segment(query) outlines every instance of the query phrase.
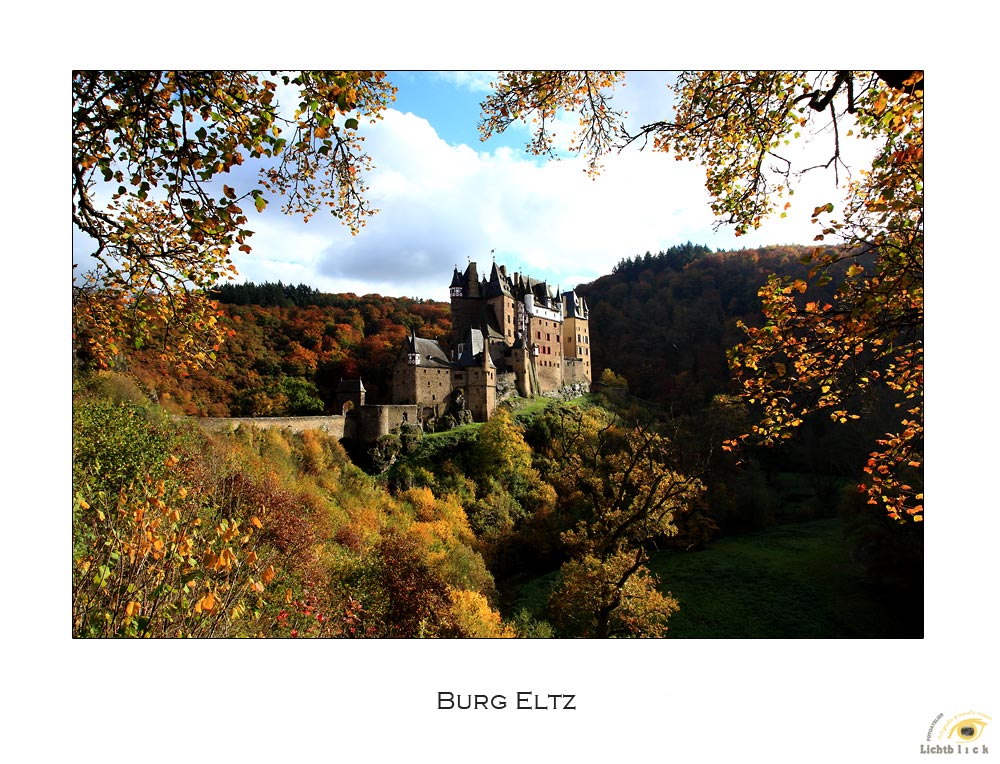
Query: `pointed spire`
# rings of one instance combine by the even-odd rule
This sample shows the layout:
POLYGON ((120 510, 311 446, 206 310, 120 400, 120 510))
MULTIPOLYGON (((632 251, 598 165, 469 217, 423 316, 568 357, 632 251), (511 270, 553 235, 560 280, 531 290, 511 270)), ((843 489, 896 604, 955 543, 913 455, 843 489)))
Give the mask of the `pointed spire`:
POLYGON ((484 313, 481 320, 481 329, 483 337, 483 354, 482 367, 485 371, 490 368, 491 362, 489 347, 489 331, 487 322, 484 313))

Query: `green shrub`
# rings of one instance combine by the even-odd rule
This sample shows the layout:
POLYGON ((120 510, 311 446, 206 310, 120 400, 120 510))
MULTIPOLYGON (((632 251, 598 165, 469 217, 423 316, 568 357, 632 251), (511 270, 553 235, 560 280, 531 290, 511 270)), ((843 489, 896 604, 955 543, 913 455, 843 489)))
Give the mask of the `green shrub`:
POLYGON ((116 493, 137 479, 149 476, 158 477, 171 450, 171 436, 146 409, 133 403, 106 398, 86 398, 77 401, 74 407, 73 442, 74 476, 77 481, 87 480, 95 490, 116 493))

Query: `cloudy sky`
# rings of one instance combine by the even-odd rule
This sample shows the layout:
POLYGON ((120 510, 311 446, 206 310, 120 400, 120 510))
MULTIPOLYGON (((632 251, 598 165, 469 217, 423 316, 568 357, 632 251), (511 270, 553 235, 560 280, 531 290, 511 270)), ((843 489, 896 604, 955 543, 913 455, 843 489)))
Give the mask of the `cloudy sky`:
MULTIPOLYGON (((492 72, 404 72, 390 72, 390 81, 399 88, 396 102, 375 125, 362 125, 366 148, 376 165, 369 177, 370 197, 380 211, 356 237, 329 215, 317 215, 305 224, 299 218, 282 216, 276 199, 263 214, 250 213, 253 253, 233 256, 242 280, 304 283, 323 291, 446 299, 452 269, 471 260, 489 264, 492 250, 498 262, 567 288, 605 275, 622 259, 688 241, 724 249, 765 244, 810 243, 815 233, 808 214, 816 205, 841 199, 830 174, 807 177, 796 194, 788 219, 777 219, 753 234, 738 238, 727 227, 715 232, 701 166, 635 148, 609 157, 599 178, 588 178, 578 157, 549 161, 529 155, 524 149, 530 130, 521 124, 483 143, 478 136, 479 104, 488 93, 492 72)), ((614 95, 614 107, 626 112, 633 127, 672 115, 668 72, 632 72, 614 95)), ((557 136, 568 143, 574 119, 557 128, 557 136)), ((827 150, 829 136, 820 134, 811 141, 815 150, 827 150)))

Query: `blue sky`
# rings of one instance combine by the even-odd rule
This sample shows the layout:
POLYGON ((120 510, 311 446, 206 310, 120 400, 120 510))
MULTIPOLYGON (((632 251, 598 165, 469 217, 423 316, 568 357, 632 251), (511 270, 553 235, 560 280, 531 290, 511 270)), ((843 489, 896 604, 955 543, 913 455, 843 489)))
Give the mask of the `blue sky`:
MULTIPOLYGON (((484 143, 479 136, 480 103, 486 96, 494 73, 482 71, 393 71, 389 78, 398 89, 396 101, 375 124, 363 124, 361 131, 375 166, 368 178, 369 198, 380 211, 355 237, 330 215, 318 214, 308 222, 282 215, 276 198, 262 214, 250 213, 253 252, 232 254, 242 280, 303 283, 323 291, 446 299, 453 267, 464 268, 470 260, 488 265, 494 250, 497 262, 567 289, 607 274, 620 260, 689 241, 720 249, 811 242, 816 232, 808 213, 817 205, 842 198, 829 174, 812 173, 798 188, 788 219, 772 219, 760 230, 738 239, 728 227, 715 231, 702 167, 634 147, 608 157, 602 174, 596 180, 585 175, 581 158, 566 154, 557 162, 529 155, 524 148, 531 134, 520 122, 484 143)), ((630 127, 671 116, 670 74, 663 71, 630 72, 613 96, 612 106, 626 113, 630 127)), ((574 116, 554 121, 559 147, 567 145, 577 123, 574 116)), ((253 182, 251 167, 239 167, 230 183, 239 187, 253 182)), ((829 150, 828 135, 811 136, 819 151, 829 150)), ((86 242, 75 241, 75 258, 85 264, 86 242)))
MULTIPOLYGON (((578 157, 552 162, 528 155, 523 148, 530 135, 526 127, 518 125, 484 143, 478 135, 479 106, 493 77, 487 72, 403 72, 390 72, 398 91, 396 103, 375 126, 365 126, 366 148, 376 163, 368 182, 379 214, 354 238, 335 219, 315 217, 308 224, 278 215, 275 203, 261 217, 252 217, 254 253, 234 257, 243 280, 305 283, 322 290, 445 299, 453 267, 464 268, 468 261, 489 262, 492 249, 498 262, 567 288, 607 274, 620 259, 690 241, 724 249, 773 244, 810 243, 815 233, 808 214, 818 204, 841 200, 830 176, 810 178, 794 198, 795 206, 786 220, 772 220, 761 230, 737 239, 729 229, 714 230, 702 169, 693 163, 678 163, 670 156, 632 148, 608 158, 603 174, 596 179, 588 178, 578 157)), ((615 92, 614 105, 627 112, 633 125, 671 116, 666 72, 629 73, 626 86, 615 92)), ((568 141, 575 119, 556 125, 561 140, 568 141)))
MULTIPOLYGON (((389 80, 398 88, 394 108, 399 111, 412 113, 427 120, 433 125, 439 137, 452 145, 463 144, 473 146, 479 144, 478 123, 481 103, 492 79, 490 72, 468 72, 450 71, 434 72, 412 71, 388 71, 389 80)), ((511 135, 503 134, 492 138, 489 142, 490 147, 505 146, 521 148, 524 142, 511 135)))

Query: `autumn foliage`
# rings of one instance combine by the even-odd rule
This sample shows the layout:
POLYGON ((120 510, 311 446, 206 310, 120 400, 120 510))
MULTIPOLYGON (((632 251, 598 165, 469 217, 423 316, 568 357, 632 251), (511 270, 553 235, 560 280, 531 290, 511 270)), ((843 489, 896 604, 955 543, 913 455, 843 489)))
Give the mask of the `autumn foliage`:
MULTIPOLYGON (((127 370, 166 407, 180 414, 218 416, 272 416, 335 413, 336 388, 341 379, 362 379, 372 401, 387 401, 391 398, 393 365, 406 337, 413 331, 436 340, 450 333, 450 315, 446 304, 377 295, 323 295, 301 287, 253 283, 227 286, 214 293, 219 299, 211 317, 226 338, 216 350, 210 350, 211 368, 186 368, 181 371, 155 347, 123 350, 116 359, 119 370, 127 370)), ((78 347, 82 366, 94 366, 86 347, 78 347)), ((96 294, 90 302, 101 304, 96 294)))
POLYGON ((394 498, 352 464, 340 444, 318 431, 297 436, 245 427, 227 436, 206 436, 194 424, 174 422, 125 377, 103 374, 79 379, 74 409, 73 632, 75 636, 211 636, 322 637, 512 636, 495 609, 493 579, 473 545, 475 540, 460 502, 418 488, 394 498))
POLYGON ((551 120, 558 109, 579 114, 581 125, 572 148, 586 158, 587 171, 593 173, 606 153, 636 145, 702 164, 718 224, 731 224, 738 236, 760 226, 767 216, 790 214, 795 184, 804 172, 830 171, 836 184, 847 167, 844 141, 854 136, 874 146, 875 158, 848 183, 840 215, 833 201, 810 211, 822 246, 802 258, 810 268, 805 279, 792 279, 776 273, 760 290, 766 325, 747 325, 745 337, 734 349, 731 363, 748 401, 763 407, 762 420, 738 441, 768 443, 787 437, 812 410, 824 410, 838 424, 864 415, 867 397, 889 398, 899 411, 894 428, 877 438, 865 468, 868 477, 861 486, 871 502, 895 519, 922 520, 923 498, 919 480, 923 459, 923 72, 792 71, 731 71, 682 71, 670 85, 675 101, 673 115, 630 129, 610 104, 620 72, 503 72, 497 79, 494 92, 482 103, 484 135, 506 129, 515 118, 533 122, 534 136, 528 150, 538 154, 551 154, 551 120), (829 137, 829 159, 811 167, 794 166, 785 148, 810 130, 824 130, 829 137), (842 279, 832 300, 818 294, 833 277, 842 279))
POLYGON ((213 320, 209 288, 237 274, 230 251, 251 252, 248 207, 260 212, 274 195, 285 200, 284 212, 307 218, 325 208, 356 233, 374 211, 366 197, 365 174, 371 164, 359 133, 361 119, 378 119, 396 93, 381 71, 333 71, 259 74, 245 71, 78 71, 73 74, 72 147, 73 224, 89 241, 93 270, 78 275, 74 288, 80 322, 75 330, 85 336, 90 355, 101 368, 108 368, 125 345, 141 347, 155 343, 166 361, 188 369, 207 365, 223 334, 213 320), (241 187, 230 173, 245 163, 258 172, 257 181, 241 187), (293 110, 278 102, 279 84, 300 99, 293 110))

